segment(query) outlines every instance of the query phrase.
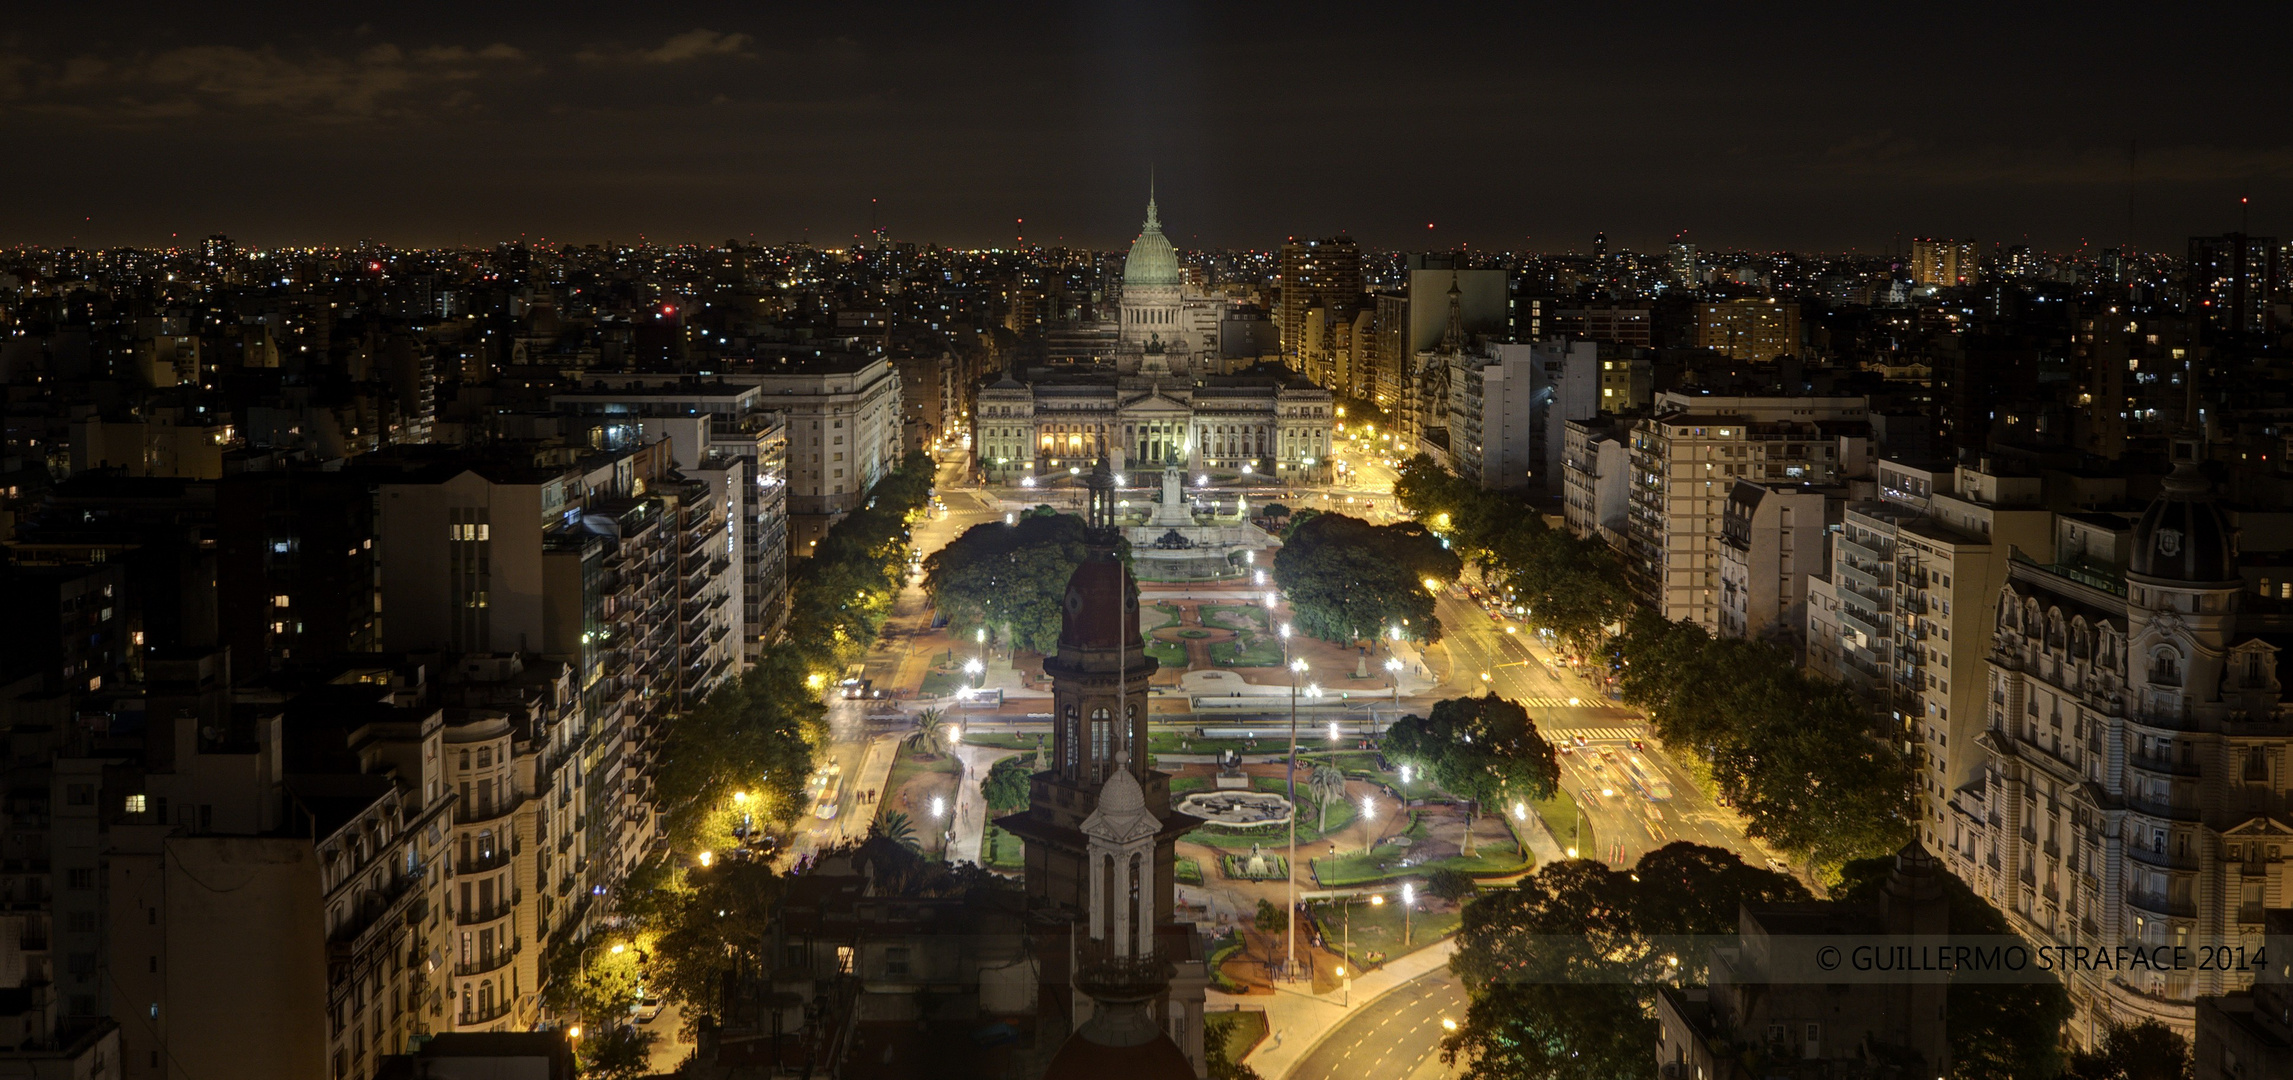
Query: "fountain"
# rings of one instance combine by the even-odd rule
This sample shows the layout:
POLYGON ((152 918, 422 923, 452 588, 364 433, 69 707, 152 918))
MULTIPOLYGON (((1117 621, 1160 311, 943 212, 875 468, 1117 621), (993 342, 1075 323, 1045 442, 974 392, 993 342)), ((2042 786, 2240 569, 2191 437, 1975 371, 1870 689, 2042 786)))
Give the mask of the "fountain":
POLYGON ((1269 534, 1248 522, 1247 500, 1238 500, 1235 516, 1230 519, 1213 514, 1208 524, 1199 524, 1183 492, 1184 462, 1174 453, 1164 464, 1161 499, 1144 522, 1124 529, 1131 546, 1134 572, 1139 579, 1164 581, 1213 579, 1247 573, 1235 553, 1269 548, 1275 543, 1269 534))
POLYGON ((1290 821, 1293 811, 1291 803, 1283 796, 1267 792, 1218 790, 1190 793, 1182 799, 1177 808, 1181 812, 1203 819, 1206 825, 1234 829, 1250 828, 1290 821))

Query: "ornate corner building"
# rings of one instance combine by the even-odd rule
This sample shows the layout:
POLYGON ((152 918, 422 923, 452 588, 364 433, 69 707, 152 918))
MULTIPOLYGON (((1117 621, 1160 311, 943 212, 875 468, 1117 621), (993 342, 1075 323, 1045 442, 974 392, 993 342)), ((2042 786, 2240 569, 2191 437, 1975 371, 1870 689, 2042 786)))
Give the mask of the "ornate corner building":
MULTIPOLYGON (((2175 446, 2176 468, 2130 535, 2130 559, 2122 578, 2016 559, 1996 600, 1988 676, 1988 727, 1976 739, 1981 769, 1952 796, 1947 853, 1950 868, 2009 916, 2016 930, 2036 942, 2103 947, 2261 944, 2265 909, 2293 906, 2293 826, 2288 826, 2288 770, 2293 768, 2293 720, 2276 667, 2280 650, 2293 639, 2293 617, 2245 589, 2237 567, 2233 531, 2198 467, 2198 445, 2186 439, 2175 446)), ((2077 1040, 2091 1045, 2107 1022, 2158 1020, 2188 1035, 2194 1029, 2197 997, 2243 990, 2251 976, 2181 968, 2081 972, 2068 977, 2077 1040)))

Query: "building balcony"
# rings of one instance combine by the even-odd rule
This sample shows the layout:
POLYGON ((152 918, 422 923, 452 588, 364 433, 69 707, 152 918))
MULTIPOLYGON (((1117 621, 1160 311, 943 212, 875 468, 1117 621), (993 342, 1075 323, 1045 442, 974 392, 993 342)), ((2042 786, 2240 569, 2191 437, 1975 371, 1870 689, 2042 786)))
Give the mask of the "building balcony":
POLYGON ((1852 583, 1860 587, 1858 591, 1877 596, 1891 589, 1891 573, 1885 566, 1863 563, 1859 560, 1847 559, 1837 563, 1842 573, 1843 583, 1852 583))
POLYGON ((2128 905, 2143 911, 2162 916, 2190 918, 2196 915, 2196 904, 2188 902, 2175 902, 2163 895, 2138 891, 2130 891, 2124 896, 2128 905))
POLYGON ((506 900, 487 907, 474 906, 454 913, 457 925, 466 927, 477 926, 502 920, 511 915, 515 907, 514 901, 506 900))
POLYGON ((489 1010, 472 1010, 455 1013, 455 1025, 460 1028, 469 1028, 492 1023, 508 1017, 512 1011, 513 1005, 510 1001, 500 1000, 489 1010))
POLYGON ((496 799, 489 805, 472 802, 468 803, 456 802, 452 816, 452 823, 457 826, 467 826, 478 827, 503 822, 514 814, 524 801, 523 795, 502 799, 496 799))
POLYGON ((467 859, 457 859, 454 865, 456 875, 464 875, 500 869, 509 864, 511 857, 510 847, 506 844, 497 847, 490 855, 482 855, 467 859))
POLYGON ((519 952, 517 943, 513 940, 509 948, 497 948, 490 957, 482 955, 470 962, 454 964, 453 974, 458 977, 471 977, 485 975, 502 969, 514 961, 519 952))
POLYGON ((1850 607, 1843 604, 1839 611, 1842 624, 1861 632, 1874 644, 1874 648, 1881 648, 1875 643, 1882 643, 1890 640, 1890 633, 1885 627, 1886 620, 1864 613, 1859 614, 1850 607))

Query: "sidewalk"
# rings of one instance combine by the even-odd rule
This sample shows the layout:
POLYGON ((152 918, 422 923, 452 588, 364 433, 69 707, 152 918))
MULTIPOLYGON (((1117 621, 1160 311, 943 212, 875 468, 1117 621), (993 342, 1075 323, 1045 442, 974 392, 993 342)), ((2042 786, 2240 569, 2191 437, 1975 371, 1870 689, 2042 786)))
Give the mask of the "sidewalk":
POLYGON ((987 809, 980 785, 994 764, 1003 758, 1016 756, 1022 752, 989 747, 959 745, 954 751, 963 766, 956 799, 953 823, 954 836, 945 854, 948 863, 966 862, 983 863, 982 854, 987 809))
POLYGON ((1352 982, 1350 1010, 1344 1003, 1347 995, 1343 989, 1324 996, 1281 987, 1272 995, 1230 995, 1214 990, 1207 991, 1205 1010, 1211 1014, 1238 1005, 1265 1009, 1269 1034, 1242 1062, 1258 1071, 1265 1080, 1281 1080, 1344 1018, 1355 1011, 1374 1007, 1375 999, 1413 979, 1445 967, 1455 950, 1454 937, 1404 956, 1352 982), (1277 1045, 1274 1034, 1283 1035, 1277 1045))

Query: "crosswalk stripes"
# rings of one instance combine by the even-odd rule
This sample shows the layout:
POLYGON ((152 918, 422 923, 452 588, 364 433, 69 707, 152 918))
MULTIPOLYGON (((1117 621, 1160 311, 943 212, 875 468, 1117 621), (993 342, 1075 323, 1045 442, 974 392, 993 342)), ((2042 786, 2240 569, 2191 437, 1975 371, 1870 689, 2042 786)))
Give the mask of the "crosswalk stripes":
POLYGON ((1555 728, 1549 729, 1550 736, 1555 738, 1580 736, 1591 741, 1628 741, 1632 739, 1645 737, 1645 733, 1637 729, 1604 727, 1602 728, 1555 728))
POLYGON ((1601 708, 1614 707, 1612 703, 1600 697, 1581 697, 1573 698, 1551 697, 1524 697, 1516 700, 1525 707, 1536 708, 1601 708))

